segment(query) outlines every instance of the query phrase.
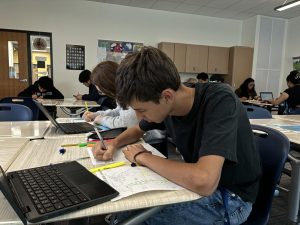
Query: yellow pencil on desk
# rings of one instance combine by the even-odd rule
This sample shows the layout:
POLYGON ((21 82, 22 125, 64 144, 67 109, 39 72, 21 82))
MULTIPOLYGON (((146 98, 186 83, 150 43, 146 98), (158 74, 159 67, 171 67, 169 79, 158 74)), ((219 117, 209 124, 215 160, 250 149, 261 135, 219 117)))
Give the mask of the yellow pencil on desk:
POLYGON ((102 166, 90 169, 88 170, 93 173, 108 169, 110 169, 118 167, 125 165, 126 165, 126 163, 121 161, 122 162, 118 162, 110 164, 109 164, 102 166))
POLYGON ((85 106, 87 113, 88 111, 88 104, 86 100, 85 102, 85 106))

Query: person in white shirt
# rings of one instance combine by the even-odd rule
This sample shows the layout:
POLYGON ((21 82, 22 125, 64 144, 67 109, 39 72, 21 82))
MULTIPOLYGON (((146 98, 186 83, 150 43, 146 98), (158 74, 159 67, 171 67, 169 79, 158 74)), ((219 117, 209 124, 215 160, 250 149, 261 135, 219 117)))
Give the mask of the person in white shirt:
MULTIPOLYGON (((94 121, 96 123, 110 128, 127 127, 131 127, 137 124, 138 120, 135 113, 133 109, 129 108, 123 110, 117 103, 117 107, 114 109, 109 109, 104 111, 90 112, 88 111, 83 114, 83 119, 88 122, 94 121)), ((100 94, 104 94, 116 100, 115 78, 117 69, 118 69, 118 63, 110 61, 105 61, 98 64, 93 70, 91 76, 91 80, 98 90, 100 94)))

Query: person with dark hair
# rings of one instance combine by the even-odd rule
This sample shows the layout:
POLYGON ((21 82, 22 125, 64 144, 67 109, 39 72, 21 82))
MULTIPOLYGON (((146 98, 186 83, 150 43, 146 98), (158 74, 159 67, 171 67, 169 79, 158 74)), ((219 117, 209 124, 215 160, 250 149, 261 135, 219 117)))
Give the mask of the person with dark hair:
POLYGON ((241 84, 239 88, 235 90, 235 93, 240 99, 245 100, 249 100, 256 99, 258 98, 257 94, 255 90, 255 86, 254 79, 250 78, 246 78, 242 84, 241 84))
MULTIPOLYGON (((97 89, 91 80, 91 71, 87 70, 83 70, 79 75, 79 82, 83 83, 85 86, 89 88, 89 94, 80 95, 82 94, 77 93, 77 95, 73 95, 77 100, 96 101, 100 106, 100 110, 112 109, 116 107, 115 101, 111 97, 107 96, 102 93, 99 93, 97 89)), ((92 109, 89 111, 96 111, 96 109, 92 109)))
POLYGON ((281 93, 279 97, 271 101, 270 102, 275 105, 278 105, 283 102, 286 101, 288 106, 288 114, 300 114, 300 72, 296 70, 290 72, 286 79, 288 89, 281 93))
MULTIPOLYGON (((93 148, 93 156, 99 160, 111 160, 115 152, 122 148, 123 153, 128 160, 139 165, 147 167, 171 181, 203 196, 197 200, 189 202, 173 204, 165 207, 159 212, 146 220, 145 224, 175 225, 188 224, 223 224, 226 219, 231 225, 244 223, 251 211, 252 205, 257 195, 261 173, 260 160, 259 155, 254 143, 251 127, 246 112, 238 99, 228 85, 220 83, 209 83, 205 84, 197 83, 194 88, 186 87, 181 83, 179 74, 172 60, 164 52, 152 47, 143 47, 140 51, 134 53, 122 60, 117 72, 116 84, 117 100, 123 108, 129 106, 134 109, 137 116, 141 120, 139 124, 125 131, 109 143, 106 150, 99 142, 93 148), (147 130, 165 126, 167 133, 172 139, 182 156, 184 161, 174 161, 153 155, 139 144, 132 144, 140 138, 147 130)), ((117 215, 119 221, 125 220, 128 215, 126 212, 117 215)))
POLYGON ((83 70, 79 75, 79 79, 78 79, 80 83, 81 83, 85 86, 89 88, 89 93, 87 94, 81 95, 80 93, 76 93, 78 94, 73 96, 78 100, 95 101, 97 102, 101 96, 99 94, 96 88, 92 83, 90 78, 91 76, 91 71, 87 70, 83 70))
POLYGON ((208 74, 204 72, 202 72, 198 74, 197 77, 199 83, 208 83, 208 74))
MULTIPOLYGON (((19 93, 18 96, 23 97, 31 97, 34 99, 64 99, 64 95, 57 89, 55 87, 53 83, 53 80, 47 76, 42 76, 44 77, 39 78, 35 83, 19 93)), ((46 106, 46 107, 50 114, 56 119, 56 115, 57 111, 56 106, 46 106)), ((40 110, 39 115, 39 120, 47 120, 47 118, 40 110)))
MULTIPOLYGON (((137 118, 133 109, 129 108, 125 110, 118 105, 113 109, 108 109, 103 111, 103 110, 95 112, 85 112, 82 117, 88 122, 93 121, 98 124, 111 128, 124 127, 130 127, 138 123, 137 118)), ((116 72, 119 65, 115 62, 109 61, 105 61, 98 64, 93 70, 91 76, 91 81, 98 91, 106 95, 112 99, 116 99, 116 89, 115 84, 116 72)))
POLYGON ((44 77, 39 78, 35 83, 19 93, 18 96, 23 97, 31 97, 34 99, 40 98, 49 99, 63 99, 64 97, 62 93, 57 89, 55 88, 53 84, 53 80, 47 76, 42 76, 44 77))

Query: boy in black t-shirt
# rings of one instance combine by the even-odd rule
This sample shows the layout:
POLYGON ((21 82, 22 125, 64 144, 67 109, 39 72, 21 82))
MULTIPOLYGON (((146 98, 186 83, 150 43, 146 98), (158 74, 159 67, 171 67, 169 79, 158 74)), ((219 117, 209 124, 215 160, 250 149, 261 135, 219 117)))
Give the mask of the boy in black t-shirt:
MULTIPOLYGON (((110 143, 106 151, 99 143, 93 149, 94 156, 100 160, 110 160, 118 148, 135 141, 142 136, 145 131, 156 128, 163 123, 169 135, 176 145, 184 160, 183 162, 169 160, 152 155, 139 144, 129 145, 122 151, 128 160, 147 167, 170 180, 204 197, 191 202, 174 204, 163 208, 160 212, 146 220, 146 224, 208 224, 223 224, 225 219, 229 219, 231 225, 243 223, 251 212, 252 204, 256 198, 261 172, 259 154, 255 148, 251 129, 247 115, 240 102, 232 91, 227 85, 215 83, 196 84, 195 88, 190 88, 181 84, 179 75, 173 62, 160 50, 150 47, 144 47, 141 51, 130 55, 123 60, 118 70, 116 84, 118 102, 124 107, 128 105, 132 107, 141 121, 137 126, 128 129, 110 143), (222 195, 226 200, 228 207, 224 207, 222 195), (224 216, 226 211, 230 217, 224 216)), ((127 216, 125 212, 119 215, 119 219, 123 219, 127 216)))

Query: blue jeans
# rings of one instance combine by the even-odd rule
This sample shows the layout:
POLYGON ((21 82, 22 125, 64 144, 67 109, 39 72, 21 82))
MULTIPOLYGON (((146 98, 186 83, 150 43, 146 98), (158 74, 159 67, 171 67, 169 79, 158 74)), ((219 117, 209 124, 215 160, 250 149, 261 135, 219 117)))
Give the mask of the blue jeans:
POLYGON ((299 115, 300 113, 300 108, 291 108, 288 110, 288 114, 293 115, 299 115))
MULTIPOLYGON (((189 202, 174 204, 165 207, 161 211, 154 215, 150 217, 141 224, 145 225, 212 225, 219 225, 224 224, 224 218, 225 210, 223 204, 223 200, 219 189, 210 196, 189 202)), ((227 190, 226 189, 228 198, 228 212, 230 219, 230 224, 235 225, 243 223, 249 215, 252 209, 252 203, 245 202, 238 196, 227 190)), ((117 214, 118 221, 121 222, 125 219, 133 215, 137 211, 130 211, 117 214)))

